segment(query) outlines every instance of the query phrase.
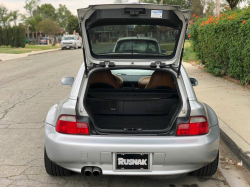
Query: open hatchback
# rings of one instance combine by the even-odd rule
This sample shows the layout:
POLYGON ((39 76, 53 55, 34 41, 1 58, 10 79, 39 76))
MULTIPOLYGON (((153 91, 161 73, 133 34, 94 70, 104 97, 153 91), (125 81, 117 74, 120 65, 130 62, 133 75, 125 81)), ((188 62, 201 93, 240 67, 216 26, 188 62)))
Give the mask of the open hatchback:
POLYGON ((95 5, 78 10, 79 24, 82 31, 84 62, 81 66, 75 80, 71 77, 64 77, 61 83, 65 85, 73 85, 69 96, 51 108, 46 118, 45 135, 45 167, 48 174, 53 175, 70 175, 72 170, 87 176, 92 175, 96 176, 100 174, 109 175, 169 175, 189 173, 200 176, 213 175, 217 169, 219 156, 218 152, 220 131, 216 114, 209 106, 197 100, 192 86, 196 86, 199 82, 194 78, 189 78, 184 68, 181 64, 186 30, 190 14, 190 10, 183 10, 178 6, 157 5, 149 4, 117 4, 113 5, 95 5))
POLYGON ((79 21, 83 36, 85 65, 85 76, 88 80, 84 86, 85 91, 79 98, 78 112, 83 114, 88 115, 96 133, 132 133, 147 134, 170 133, 177 116, 181 115, 181 111, 185 113, 188 108, 185 97, 178 86, 178 75, 180 71, 183 46, 190 14, 190 10, 183 10, 178 6, 169 6, 146 4, 124 4, 120 5, 97 5, 78 10, 79 21))

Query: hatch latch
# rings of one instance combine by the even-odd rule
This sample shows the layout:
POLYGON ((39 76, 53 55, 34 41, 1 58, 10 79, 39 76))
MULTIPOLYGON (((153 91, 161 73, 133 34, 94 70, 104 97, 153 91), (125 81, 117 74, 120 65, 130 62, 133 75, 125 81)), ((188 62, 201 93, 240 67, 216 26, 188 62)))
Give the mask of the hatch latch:
POLYGON ((132 16, 138 16, 140 14, 146 14, 146 9, 144 8, 124 8, 124 12, 125 14, 128 13, 132 16))
POLYGON ((162 68, 166 67, 166 64, 159 61, 155 61, 157 62, 152 62, 150 66, 151 67, 158 68, 162 68))
POLYGON ((115 63, 113 62, 107 61, 103 61, 105 62, 100 62, 99 66, 102 67, 108 68, 109 67, 115 67, 115 63))

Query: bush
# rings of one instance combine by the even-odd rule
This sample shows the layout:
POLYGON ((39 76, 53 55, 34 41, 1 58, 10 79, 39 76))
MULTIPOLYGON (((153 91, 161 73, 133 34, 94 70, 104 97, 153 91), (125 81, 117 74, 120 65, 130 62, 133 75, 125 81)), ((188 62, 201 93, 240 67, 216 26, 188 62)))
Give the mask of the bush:
POLYGON ((14 35, 15 35, 14 46, 16 47, 20 47, 20 38, 19 27, 18 26, 14 26, 15 30, 14 35))
POLYGON ((250 16, 250 7, 242 9, 237 9, 232 11, 228 10, 216 17, 209 16, 209 17, 201 19, 197 18, 194 14, 194 22, 190 28, 191 32, 190 31, 191 36, 192 46, 198 57, 205 66, 207 70, 215 75, 219 76, 223 75, 227 75, 236 79, 240 80, 242 84, 250 84, 250 16))
POLYGON ((26 35, 25 28, 21 25, 19 25, 19 29, 20 41, 19 40, 20 44, 20 47, 24 48, 26 43, 26 35))
POLYGON ((3 45, 8 46, 9 44, 8 30, 8 27, 4 27, 3 30, 2 38, 3 42, 3 45))
POLYGON ((0 46, 4 45, 3 44, 3 30, 1 26, 0 27, 0 46))
POLYGON ((13 27, 9 27, 8 31, 9 33, 9 43, 11 47, 14 47, 14 40, 13 27))

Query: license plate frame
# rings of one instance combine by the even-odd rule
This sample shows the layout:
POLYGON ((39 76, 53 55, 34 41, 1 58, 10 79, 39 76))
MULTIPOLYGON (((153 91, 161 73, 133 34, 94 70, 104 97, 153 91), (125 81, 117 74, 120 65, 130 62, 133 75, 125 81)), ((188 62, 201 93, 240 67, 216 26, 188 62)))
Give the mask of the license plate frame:
MULTIPOLYGON (((114 171, 125 172, 144 172, 151 171, 152 159, 152 154, 150 153, 133 153, 129 152, 131 153, 114 153, 113 156, 113 169, 114 171), (128 162, 132 165, 124 165, 124 160, 122 160, 123 161, 123 165, 118 164, 118 158, 129 159, 130 161, 125 160, 126 164, 128 162), (139 165, 138 163, 138 159, 147 159, 146 164, 148 165, 144 165, 145 163, 145 161, 139 161, 139 165), (132 158, 132 162, 131 160, 132 158), (137 158, 137 162, 136 160, 137 158)), ((121 163, 121 159, 120 161, 121 163)))

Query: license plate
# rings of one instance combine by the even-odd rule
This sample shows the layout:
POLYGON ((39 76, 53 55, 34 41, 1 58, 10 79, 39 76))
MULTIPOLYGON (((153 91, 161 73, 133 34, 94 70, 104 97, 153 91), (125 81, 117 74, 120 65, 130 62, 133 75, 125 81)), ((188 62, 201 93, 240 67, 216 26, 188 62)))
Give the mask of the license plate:
POLYGON ((69 46, 66 47, 69 48, 69 46))
POLYGON ((132 154, 128 153, 117 153, 116 156, 116 170, 149 170, 149 154, 141 153, 132 154))

